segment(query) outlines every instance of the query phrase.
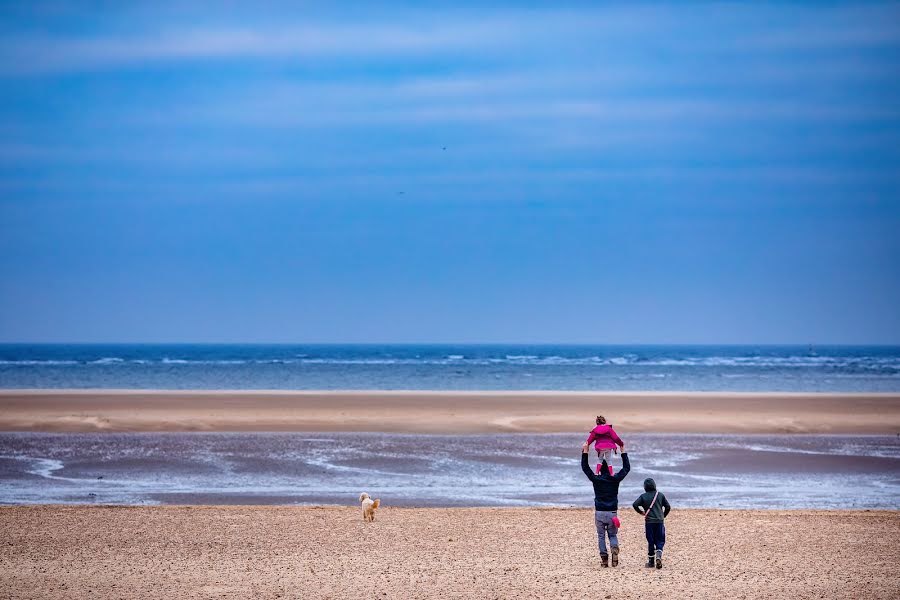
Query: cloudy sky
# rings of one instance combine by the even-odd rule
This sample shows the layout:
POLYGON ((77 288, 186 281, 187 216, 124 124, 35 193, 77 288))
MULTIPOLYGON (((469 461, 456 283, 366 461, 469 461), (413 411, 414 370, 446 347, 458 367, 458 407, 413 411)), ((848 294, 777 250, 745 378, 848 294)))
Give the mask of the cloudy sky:
POLYGON ((900 343, 900 5, 843 3, 713 5, 462 3, 157 3, 26 2, 0 4, 0 341, 549 342, 620 343, 900 343))

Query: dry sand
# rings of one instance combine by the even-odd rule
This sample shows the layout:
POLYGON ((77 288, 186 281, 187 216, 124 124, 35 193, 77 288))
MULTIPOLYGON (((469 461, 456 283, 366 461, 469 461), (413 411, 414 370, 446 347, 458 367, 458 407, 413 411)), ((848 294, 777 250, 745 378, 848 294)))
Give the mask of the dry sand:
POLYGON ((413 392, 382 391, 362 392, 70 390, 1 390, 0 395, 0 431, 354 431, 432 433, 583 432, 590 428, 597 413, 607 414, 622 432, 809 433, 900 434, 900 394, 678 393, 653 392, 609 393, 553 392, 413 392))
POLYGON ((363 523, 358 508, 272 507, 76 507, 38 506, 0 508, 0 598, 591 598, 900 598, 900 576, 895 565, 900 541, 900 512, 758 511, 674 510, 667 523, 668 539, 663 571, 644 569, 645 547, 641 518, 623 510, 622 561, 617 569, 600 569, 591 509, 379 509, 375 523, 363 523))

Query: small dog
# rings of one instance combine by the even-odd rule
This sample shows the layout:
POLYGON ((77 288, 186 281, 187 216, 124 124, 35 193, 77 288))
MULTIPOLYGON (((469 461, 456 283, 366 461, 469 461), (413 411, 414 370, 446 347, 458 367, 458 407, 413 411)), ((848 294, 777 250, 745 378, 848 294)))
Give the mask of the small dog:
POLYGON ((380 505, 380 499, 371 499, 368 493, 363 492, 359 498, 361 505, 362 513, 364 521, 374 521, 375 515, 375 511, 380 505))

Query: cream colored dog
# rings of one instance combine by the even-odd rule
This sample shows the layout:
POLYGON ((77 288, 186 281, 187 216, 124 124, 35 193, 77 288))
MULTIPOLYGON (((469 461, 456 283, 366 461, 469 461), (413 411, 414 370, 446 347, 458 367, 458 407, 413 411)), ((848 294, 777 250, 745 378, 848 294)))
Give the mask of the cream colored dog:
POLYGON ((363 492, 360 496, 360 500, 362 511, 364 521, 374 521, 375 515, 375 511, 380 505, 380 500, 378 499, 372 500, 368 493, 363 492))

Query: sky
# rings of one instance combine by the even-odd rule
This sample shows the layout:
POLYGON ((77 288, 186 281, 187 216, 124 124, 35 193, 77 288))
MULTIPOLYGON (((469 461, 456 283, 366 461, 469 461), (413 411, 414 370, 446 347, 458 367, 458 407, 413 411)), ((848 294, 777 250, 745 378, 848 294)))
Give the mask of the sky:
POLYGON ((47 2, 0 2, 0 342, 431 342, 900 344, 900 3, 493 3, 47 2))

